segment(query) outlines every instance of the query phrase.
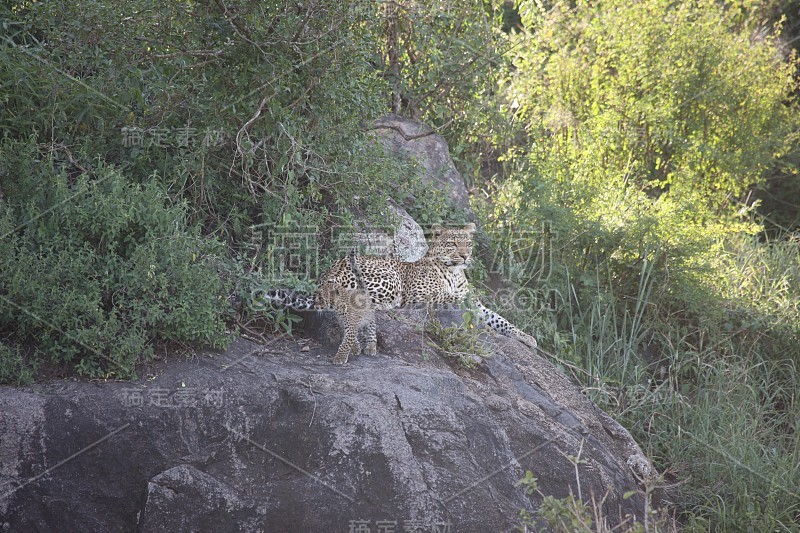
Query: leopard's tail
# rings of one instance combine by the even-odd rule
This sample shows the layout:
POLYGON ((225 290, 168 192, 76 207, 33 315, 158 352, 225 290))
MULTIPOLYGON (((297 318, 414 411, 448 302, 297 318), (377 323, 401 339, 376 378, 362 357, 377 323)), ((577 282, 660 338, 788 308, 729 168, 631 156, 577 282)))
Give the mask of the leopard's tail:
POLYGON ((364 282, 363 273, 358 263, 355 247, 352 247, 348 256, 349 265, 356 278, 357 288, 360 290, 365 291, 366 289, 364 282))
POLYGON ((479 300, 475 299, 474 303, 477 309, 477 318, 489 329, 491 329, 501 334, 518 340, 532 349, 536 349, 538 345, 536 338, 520 330, 501 315, 483 305, 479 300))

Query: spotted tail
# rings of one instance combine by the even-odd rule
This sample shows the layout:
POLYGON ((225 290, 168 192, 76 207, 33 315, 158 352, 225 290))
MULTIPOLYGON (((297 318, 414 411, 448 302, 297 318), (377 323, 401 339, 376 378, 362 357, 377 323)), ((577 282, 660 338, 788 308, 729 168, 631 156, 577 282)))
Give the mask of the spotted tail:
POLYGON ((520 330, 506 319, 494 311, 484 306, 477 299, 474 301, 477 311, 478 319, 488 328, 493 330, 501 334, 518 340, 529 347, 535 349, 539 345, 534 337, 520 330))
POLYGON ((363 277, 363 273, 359 266, 357 261, 357 257, 355 247, 353 247, 348 255, 349 265, 356 278, 357 287, 359 290, 366 291, 366 288, 363 277))

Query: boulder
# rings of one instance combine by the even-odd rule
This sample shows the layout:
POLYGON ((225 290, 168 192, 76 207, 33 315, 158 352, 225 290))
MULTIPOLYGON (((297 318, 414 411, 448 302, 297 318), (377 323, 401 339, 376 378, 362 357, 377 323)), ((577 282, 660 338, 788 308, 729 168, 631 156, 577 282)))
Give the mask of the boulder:
POLYGON ((374 228, 362 220, 356 221, 356 231, 350 235, 360 254, 394 258, 407 262, 413 262, 422 258, 427 251, 428 247, 424 232, 420 225, 411 217, 405 209, 390 200, 388 204, 388 210, 393 219, 389 228, 374 228))
POLYGON ((390 114, 377 120, 372 127, 388 152, 405 157, 410 157, 421 166, 423 182, 444 192, 451 207, 465 214, 468 221, 476 222, 476 218, 470 206, 469 196, 462 177, 456 168, 450 155, 448 146, 444 138, 422 122, 412 119, 390 114))
POLYGON ((142 380, 132 382, 59 380, 22 388, 0 387, 0 531, 378 531, 378 525, 394 525, 396 530, 480 532, 515 530, 520 510, 535 513, 542 495, 528 495, 515 483, 530 469, 538 479, 541 493, 557 497, 578 494, 578 482, 585 499, 596 497, 612 526, 628 517, 643 518, 644 501, 635 470, 648 462, 628 433, 601 411, 552 364, 515 341, 486 332, 481 339, 494 354, 473 370, 462 368, 430 344, 420 320, 424 309, 378 314, 379 355, 358 356, 342 367, 331 364, 334 349, 280 337, 265 346, 238 339, 226 353, 199 353, 190 360, 173 357, 141 369, 142 380), (581 455, 577 474, 568 457, 581 455))

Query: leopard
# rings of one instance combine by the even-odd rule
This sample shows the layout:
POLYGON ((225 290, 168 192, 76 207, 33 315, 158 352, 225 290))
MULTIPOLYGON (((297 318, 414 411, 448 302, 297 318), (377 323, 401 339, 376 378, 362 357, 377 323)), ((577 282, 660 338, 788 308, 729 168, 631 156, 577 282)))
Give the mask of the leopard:
POLYGON ((356 260, 361 273, 361 281, 352 267, 350 258, 339 259, 320 277, 319 288, 314 294, 297 293, 280 289, 267 290, 266 297, 277 304, 297 310, 330 308, 329 296, 331 289, 339 289, 339 298, 349 290, 367 292, 371 300, 373 310, 387 310, 424 303, 428 308, 440 304, 462 304, 469 298, 475 308, 477 320, 487 328, 518 341, 535 350, 538 346, 536 338, 519 329, 498 313, 484 306, 476 296, 464 272, 471 265, 473 237, 476 231, 475 223, 469 223, 462 227, 431 226, 432 235, 426 255, 417 261, 407 262, 389 257, 359 255, 356 260))
POLYGON ((333 309, 337 315, 338 320, 344 331, 342 340, 333 361, 334 364, 346 364, 350 355, 359 355, 362 351, 366 355, 375 355, 377 351, 377 341, 374 305, 364 283, 363 274, 358 263, 354 247, 348 257, 348 265, 356 279, 356 288, 343 287, 329 281, 323 282, 316 294, 314 306, 318 311, 327 308, 333 309), (366 329, 366 345, 362 347, 359 337, 360 329, 366 329))

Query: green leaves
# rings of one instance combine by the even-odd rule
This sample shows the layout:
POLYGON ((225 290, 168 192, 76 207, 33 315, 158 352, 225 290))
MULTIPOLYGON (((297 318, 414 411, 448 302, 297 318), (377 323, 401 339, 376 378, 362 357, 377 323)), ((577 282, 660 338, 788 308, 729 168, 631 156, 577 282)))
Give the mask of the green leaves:
POLYGON ((538 491, 538 483, 537 479, 534 475, 531 470, 526 470, 525 476, 516 483, 515 482, 515 487, 524 487, 525 494, 529 496, 538 491))
POLYGON ((780 60, 775 39, 769 36, 754 42, 749 37, 749 30, 736 26, 733 16, 716 2, 704 0, 680 3, 658 0, 633 3, 615 0, 591 4, 579 3, 572 9, 560 4, 550 12, 524 6, 524 22, 535 31, 517 36, 516 71, 510 79, 510 92, 525 117, 534 138, 544 137, 541 158, 591 162, 572 175, 589 186, 609 177, 624 176, 629 186, 647 190, 652 196, 698 194, 710 209, 724 208, 750 185, 763 179, 763 173, 785 145, 785 139, 796 123, 795 114, 784 103, 791 93, 796 64, 780 60))
MULTIPOLYGON (((572 377, 583 383, 591 398, 627 425, 659 467, 685 482, 674 502, 694 528, 777 530, 795 519, 797 504, 795 465, 800 443, 796 437, 800 302, 797 235, 788 234, 773 242, 764 236, 747 193, 776 167, 797 160, 798 107, 795 96, 797 64, 767 28, 751 25, 741 16, 742 4, 697 0, 687 2, 602 0, 598 2, 521 2, 520 11, 527 33, 510 36, 514 64, 499 91, 512 120, 525 127, 507 156, 515 173, 499 183, 487 203, 488 226, 496 245, 507 228, 548 223, 554 236, 551 275, 542 281, 557 297, 545 319, 561 340, 552 351, 580 368, 572 377)), ((590 529, 582 502, 545 500, 540 510, 554 530, 590 529)), ((778 198, 791 205, 790 187, 780 184, 778 198)), ((525 283, 535 272, 530 268, 514 277, 525 283)), ((767 8, 757 1, 747 9, 767 8)))
POLYGON ((656 249, 654 277, 664 299, 681 302, 678 307, 702 314, 708 307, 697 294, 709 294, 722 243, 738 234, 754 234, 759 228, 748 219, 749 211, 740 203, 749 187, 763 180, 766 170, 777 163, 776 154, 798 148, 790 132, 797 128, 799 115, 790 98, 797 64, 780 56, 775 38, 767 34, 757 40, 750 39, 751 29, 742 26, 735 13, 710 0, 677 3, 661 0, 634 2, 607 0, 597 3, 558 4, 546 11, 533 2, 520 5, 523 22, 531 32, 512 36, 514 69, 508 74, 505 96, 527 128, 522 154, 512 156, 521 169, 518 183, 504 182, 492 214, 499 227, 515 216, 549 223, 584 256, 570 265, 581 277, 583 268, 592 278, 596 267, 612 270, 608 282, 624 295, 633 297, 638 289, 636 264, 656 249))
MULTIPOLYGON (((23 345, 37 355, 31 360, 61 365, 91 377, 133 377, 135 365, 151 356, 153 342, 178 341, 220 346, 227 342, 223 318, 228 310, 226 301, 220 299, 222 285, 211 260, 219 250, 213 241, 203 238, 188 225, 185 205, 169 203, 162 189, 153 181, 141 186, 131 185, 121 172, 103 165, 72 180, 55 170, 53 160, 30 167, 29 147, 6 140, 1 147, 9 157, 0 163, 0 175, 17 166, 28 166, 29 181, 21 180, 4 201, 0 255, 0 334, 11 346, 23 345), (39 183, 49 183, 51 187, 39 188, 39 183)), ((23 380, 26 369, 12 358, 1 366, 17 368, 16 377, 6 369, 5 381, 23 380)))

